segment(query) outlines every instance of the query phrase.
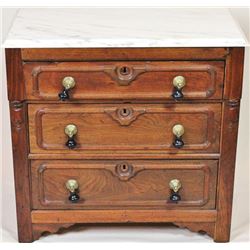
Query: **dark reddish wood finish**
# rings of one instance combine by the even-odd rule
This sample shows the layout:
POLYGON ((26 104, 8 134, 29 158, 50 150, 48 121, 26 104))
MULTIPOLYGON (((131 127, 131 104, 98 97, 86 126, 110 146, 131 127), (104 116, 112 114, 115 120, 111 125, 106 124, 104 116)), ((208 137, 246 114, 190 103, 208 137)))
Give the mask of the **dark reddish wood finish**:
POLYGON ((208 235, 213 238, 214 236, 214 229, 215 223, 211 222, 196 222, 198 223, 187 222, 181 223, 179 222, 172 223, 181 228, 186 228, 193 232, 202 233, 202 234, 206 233, 208 235))
MULTIPOLYGON (((239 109, 241 95, 244 48, 147 48, 121 49, 6 49, 7 58, 8 92, 10 103, 16 194, 19 241, 30 242, 39 237, 43 231, 55 232, 62 227, 67 227, 75 223, 136 222, 172 222, 181 227, 186 227, 193 231, 205 231, 218 242, 227 242, 230 238, 230 231, 237 134, 239 109), (169 88, 166 93, 160 95, 162 84, 154 93, 154 88, 148 90, 148 94, 143 97, 142 92, 130 92, 132 96, 129 101, 131 106, 141 108, 146 102, 148 106, 154 105, 159 107, 163 102, 166 107, 172 107, 175 113, 178 106, 189 107, 187 103, 191 104, 193 110, 206 106, 208 111, 215 106, 221 108, 214 109, 217 126, 215 136, 216 146, 212 151, 166 154, 159 152, 148 154, 143 154, 138 150, 114 154, 108 154, 104 151, 99 149, 87 155, 83 150, 81 154, 75 153, 65 154, 66 150, 61 148, 55 153, 50 150, 40 150, 36 144, 37 126, 33 124, 36 112, 46 106, 46 111, 55 105, 57 110, 62 110, 60 101, 55 99, 58 88, 58 71, 41 79, 49 83, 47 89, 44 82, 40 83, 44 92, 35 93, 31 75, 34 66, 56 67, 56 61, 59 68, 66 65, 69 69, 73 65, 95 65, 110 62, 106 65, 119 64, 118 61, 143 64, 147 61, 151 61, 159 67, 158 61, 168 61, 168 65, 174 64, 207 65, 212 64, 216 66, 219 79, 216 83, 216 90, 209 99, 204 94, 209 87, 210 80, 204 85, 204 77, 201 83, 197 82, 197 94, 194 89, 189 89, 190 99, 176 102, 166 98, 171 93, 169 88), (210 166, 209 170, 211 177, 209 183, 214 188, 209 191, 211 204, 204 209, 201 207, 176 209, 175 207, 164 209, 149 209, 149 201, 144 208, 133 209, 129 206, 125 209, 104 208, 96 210, 73 210, 69 209, 63 210, 56 207, 48 210, 44 210, 38 200, 37 170, 42 163, 49 165, 57 162, 54 166, 66 160, 71 162, 55 180, 62 181, 70 176, 68 168, 76 169, 76 175, 82 176, 82 166, 87 166, 83 163, 82 157, 87 161, 94 163, 93 159, 100 162, 120 161, 139 162, 141 158, 147 167, 152 166, 152 161, 159 161, 163 168, 167 167, 166 159, 172 160, 178 169, 177 162, 193 163, 198 162, 218 162, 218 183, 214 184, 216 174, 215 167, 210 166), (31 201, 30 174, 31 169, 33 173, 33 193, 34 205, 31 201), (29 151, 29 135, 31 139, 32 154, 29 151), (223 70, 225 64, 224 84, 222 84, 223 70), (154 95, 154 99, 149 96, 150 90, 154 95), (35 159, 31 168, 30 159, 35 159), (31 210, 33 205, 40 210, 31 210), (28 118, 30 122, 30 131, 28 131, 28 118), (25 81, 23 75, 23 64, 25 71, 25 81), (73 161, 78 163, 73 168, 73 161), (216 190, 216 197, 212 194, 216 190)), ((66 113, 88 104, 79 104, 86 102, 92 102, 93 107, 115 106, 124 105, 126 101, 126 92, 132 86, 137 86, 131 81, 124 92, 122 98, 118 98, 106 87, 95 97, 90 84, 91 98, 84 100, 80 98, 88 96, 82 89, 80 94, 73 93, 74 99, 64 104, 66 113)), ((125 121, 117 117, 115 110, 109 110, 110 124, 115 123, 122 127, 134 126, 133 121, 125 121)), ((53 201, 56 197, 56 193, 52 193, 51 178, 44 179, 49 201, 53 201)), ((130 180, 137 180, 144 174, 144 178, 137 182, 142 184, 143 180, 154 183, 154 179, 144 171, 139 172, 130 180)), ((53 133, 59 136, 59 131, 51 133, 46 121, 40 128, 45 128, 44 133, 53 137, 53 133)), ((184 182, 191 180, 191 186, 200 178, 198 173, 190 177, 186 177, 184 182)), ((153 84, 157 79, 157 72, 151 73, 148 79, 153 84)), ((112 170, 112 178, 108 182, 122 182, 112 170)), ((138 122, 143 115, 137 109, 134 122, 138 122)), ((64 189, 60 185, 58 197, 63 201, 64 189)), ((189 122, 193 124, 194 129, 199 122, 191 116, 189 122)), ((89 172, 89 176, 93 179, 94 168, 101 165, 96 164, 89 172)), ((156 186, 162 184, 166 174, 162 173, 160 180, 156 186)), ((201 135, 204 127, 195 134, 191 134, 196 138, 201 135)), ((54 176, 53 170, 46 170, 50 177, 54 176)), ((163 170, 151 169, 152 174, 163 170)), ((181 177, 182 171, 176 169, 176 173, 181 177)), ((114 199, 113 193, 107 189, 108 194, 114 199)), ((134 77, 138 81, 144 74, 134 77)), ((150 201, 154 199, 153 195, 149 192, 150 201)), ((115 80, 110 80, 113 89, 115 80)), ((50 125, 55 124, 51 118, 50 125)), ((140 90, 138 84, 136 91, 140 90)), ((157 80, 162 81, 162 76, 157 80)), ((64 122, 68 117, 63 117, 64 122)), ((150 124, 154 124, 154 118, 150 124)), ((203 127, 207 123, 201 123, 203 127)), ((125 196, 121 194, 120 199, 125 196)), ((111 76, 116 77, 112 72, 111 76)), ((116 78, 116 82, 121 81, 116 78)), ((209 126, 206 131, 210 131, 209 126)))
POLYGON ((25 61, 90 61, 104 61, 135 60, 202 60, 224 60, 230 53, 230 48, 88 48, 84 49, 70 48, 57 48, 59 49, 47 48, 35 49, 29 48, 25 48, 21 50, 22 52, 22 59, 25 61))
POLYGON ((104 209, 106 210, 33 210, 31 215, 32 217, 32 221, 34 224, 51 223, 64 223, 69 224, 77 222, 78 223, 141 223, 152 222, 150 223, 169 222, 174 223, 180 221, 184 223, 198 223, 203 222, 208 223, 215 222, 217 213, 216 210, 190 210, 150 209, 135 209, 137 210, 129 209, 122 209, 110 210, 104 209))
POLYGON ((218 214, 215 226, 215 231, 214 240, 220 242, 226 242, 230 240, 231 217, 232 211, 233 190, 234 182, 235 163, 236 157, 236 152, 238 129, 240 102, 242 83, 243 70, 244 56, 244 49, 240 48, 232 48, 231 53, 227 60, 226 64, 227 76, 225 84, 225 97, 229 100, 225 100, 223 104, 221 138, 222 138, 220 147, 221 155, 219 169, 218 182, 217 195, 218 193, 217 206, 218 214))
POLYGON ((234 177, 235 168, 236 150, 237 138, 239 115, 239 107, 240 105, 239 101, 226 101, 223 105, 222 128, 221 134, 222 139, 221 144, 221 155, 219 168, 217 193, 218 195, 217 204, 217 208, 218 214, 215 226, 215 233, 214 237, 215 241, 221 241, 225 242, 229 241, 230 237, 231 218, 232 208, 233 193, 234 177))
POLYGON ((224 95, 224 99, 231 101, 236 101, 240 100, 242 92, 243 69, 244 67, 244 49, 242 48, 230 48, 230 53, 227 58, 226 61, 226 73, 225 82, 224 95))
POLYGON ((151 208, 160 209, 215 209, 215 201, 217 174, 217 161, 148 161, 138 161, 134 160, 120 161, 52 161, 32 161, 32 186, 33 208, 36 209, 106 209, 147 209, 151 208), (65 184, 68 179, 77 179, 79 186, 79 192, 80 200, 73 204, 68 200, 69 192, 66 188, 65 184), (181 181, 182 187, 179 192, 181 196, 181 201, 176 204, 170 202, 169 198, 171 194, 169 183, 172 179, 177 179, 181 181), (125 165, 126 169, 122 171, 120 167, 125 165))
POLYGON ((18 238, 20 242, 29 242, 33 240, 32 233, 31 213, 30 178, 30 171, 28 157, 29 150, 28 131, 28 122, 27 105, 25 101, 25 86, 23 80, 22 64, 20 50, 18 49, 8 49, 6 52, 6 56, 8 80, 8 86, 10 105, 11 126, 12 136, 13 157, 14 171, 15 183, 16 203, 18 227, 18 238))
POLYGON ((8 86, 8 97, 9 101, 24 101, 26 98, 25 83, 23 75, 23 70, 21 54, 21 50, 19 49, 6 49, 6 62, 7 66, 6 66, 8 81, 7 88, 8 86))
POLYGON ((186 85, 183 89, 184 100, 207 99, 222 99, 224 75, 224 61, 197 61, 193 62, 187 61, 171 61, 161 62, 163 61, 146 62, 135 61, 131 62, 123 61, 121 62, 89 62, 33 63, 26 63, 24 66, 24 73, 27 90, 27 99, 32 100, 58 100, 58 95, 62 90, 62 82, 63 78, 69 76, 74 77, 76 84, 74 88, 70 91, 70 101, 83 100, 91 100, 95 101, 107 99, 115 100, 116 99, 127 99, 131 101, 144 99, 147 103, 152 100, 174 100, 172 96, 173 90, 173 80, 175 76, 181 75, 185 77, 186 81, 186 85), (127 69, 127 76, 120 72, 125 66, 127 69))
POLYGON ((41 154, 44 153, 52 153, 57 154, 64 153, 69 155, 78 153, 80 158, 89 153, 105 151, 111 158, 128 151, 131 154, 143 154, 154 157, 154 153, 169 154, 215 153, 219 153, 221 110, 221 104, 210 103, 197 105, 187 104, 119 104, 114 105, 110 104, 101 105, 91 104, 33 104, 29 105, 29 117, 30 141, 31 153, 41 154), (65 126, 72 123, 76 125, 78 130, 76 137, 77 145, 75 149, 69 150, 65 144, 68 138, 64 131, 65 126), (174 136, 171 130, 175 124, 182 124, 186 130, 183 139, 185 144, 182 149, 177 149, 173 146, 174 136), (131 110, 132 114, 127 118, 119 116, 119 110, 125 109, 131 110))
POLYGON ((33 224, 33 238, 34 240, 38 240, 44 233, 48 234, 49 233, 57 233, 74 225, 75 224, 69 224, 51 223, 44 224, 40 223, 42 224, 33 224))

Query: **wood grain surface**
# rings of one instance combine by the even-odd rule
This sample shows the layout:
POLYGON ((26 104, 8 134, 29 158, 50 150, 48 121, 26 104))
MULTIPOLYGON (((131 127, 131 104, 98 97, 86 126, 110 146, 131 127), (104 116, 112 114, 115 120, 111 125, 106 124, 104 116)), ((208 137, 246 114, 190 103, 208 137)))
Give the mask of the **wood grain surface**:
POLYGON ((134 61, 135 62, 122 61, 120 62, 65 62, 57 63, 24 63, 24 73, 27 90, 27 98, 30 100, 59 100, 58 95, 63 89, 62 82, 63 78, 69 76, 74 78, 76 83, 75 87, 70 91, 70 101, 78 100, 123 99, 134 100, 147 99, 147 101, 154 100, 174 100, 172 96, 173 90, 173 78, 180 75, 186 78, 186 84, 183 90, 184 100, 205 99, 222 99, 224 75, 224 61, 196 61, 192 62, 186 61, 178 61, 164 62, 160 61, 152 62, 148 61, 144 62, 134 61), (123 71, 125 67, 126 72, 123 71))
POLYGON ((139 223, 152 222, 156 223, 161 222, 175 222, 180 221, 184 223, 189 222, 197 223, 204 222, 206 223, 215 222, 217 213, 216 210, 153 210, 140 210, 135 210, 73 210, 33 210, 31 214, 32 218, 32 223, 36 224, 45 223, 87 223, 130 223, 137 222, 139 223))
POLYGON ((142 208, 147 209, 151 207, 167 209, 215 209, 216 182, 217 178, 217 161, 130 161, 52 161, 32 161, 32 186, 33 208, 36 209, 107 209, 142 208), (69 192, 64 184, 70 179, 74 179, 78 181, 80 200, 76 203, 72 203, 68 200, 69 192), (181 181, 182 187, 179 193, 181 196, 182 200, 176 204, 169 200, 171 193, 169 182, 173 179, 177 179, 181 181))
MULTIPOLYGON (((8 81, 8 89, 10 104, 10 113, 11 127, 12 139, 13 161, 15 185, 16 205, 17 216, 18 240, 21 242, 28 242, 32 241, 31 207, 30 182, 30 163, 28 159, 29 148, 28 131, 28 118, 27 105, 24 99, 25 97, 25 84, 23 80, 23 75, 20 49, 7 49, 6 52, 7 71, 8 81)), ((15 215, 7 215, 11 217, 15 215)))
POLYGON ((230 240, 230 231, 237 138, 239 109, 242 87, 244 48, 124 48, 74 49, 70 48, 52 49, 38 49, 25 48, 21 49, 6 49, 7 72, 11 122, 19 242, 29 242, 38 239, 44 231, 55 233, 62 228, 78 223, 120 223, 171 222, 196 232, 204 231, 218 242, 226 242, 230 240), (66 76, 74 76, 77 85, 70 92, 70 100, 65 102, 58 100, 58 94, 62 89, 62 79, 66 76), (169 204, 168 199, 170 193, 168 182, 173 178, 179 178, 183 185, 179 192, 183 199, 177 204, 169 204), (173 76, 182 75, 186 77, 186 85, 183 89, 184 99, 176 102, 171 96, 173 89, 173 76), (64 184, 70 178, 74 178, 79 182, 80 202, 75 204, 69 203, 68 198, 69 193, 64 184), (65 145, 67 138, 63 128, 70 123, 77 125, 78 132, 75 138, 77 145, 76 149, 70 151, 65 145), (174 138, 172 127, 176 124, 182 124, 185 129, 183 140, 185 144, 182 149, 175 149, 172 145, 174 138), (124 164, 127 171, 120 169, 124 164))
POLYGON ((76 48, 59 48, 55 49, 51 48, 38 48, 34 49, 30 48, 22 48, 22 59, 25 61, 97 61, 124 60, 191 60, 221 60, 225 59, 230 53, 230 48, 82 48, 84 49, 76 48))
POLYGON ((197 105, 187 104, 167 104, 163 105, 137 104, 97 105, 91 104, 87 105, 81 104, 76 105, 72 104, 33 104, 29 106, 29 124, 31 153, 64 153, 69 154, 82 153, 86 154, 92 151, 108 151, 115 155, 119 155, 119 152, 130 151, 134 152, 139 151, 146 154, 160 153, 164 154, 171 153, 172 155, 182 153, 215 153, 219 152, 221 110, 221 104, 201 104, 197 105), (77 147, 70 151, 65 145, 68 136, 64 134, 64 129, 67 124, 75 124, 78 129, 75 139, 77 142, 77 147), (183 148, 177 150, 172 144, 175 137, 172 131, 173 126, 177 124, 182 124, 185 129, 183 140, 185 144, 183 148), (131 116, 125 117, 119 116, 119 112, 124 109, 131 109, 131 116))

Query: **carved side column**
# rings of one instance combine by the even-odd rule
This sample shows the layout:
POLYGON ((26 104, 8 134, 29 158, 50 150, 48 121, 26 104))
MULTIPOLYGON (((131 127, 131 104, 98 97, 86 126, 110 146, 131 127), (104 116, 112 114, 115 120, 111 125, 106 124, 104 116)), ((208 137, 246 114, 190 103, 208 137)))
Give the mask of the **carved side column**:
POLYGON ((215 227, 215 231, 214 240, 218 242, 228 242, 230 238, 230 227, 231 223, 232 203, 233 195, 234 177, 235 167, 236 153, 236 149, 238 129, 239 113, 240 101, 236 101, 232 102, 228 101, 228 102, 223 103, 222 131, 221 138, 221 156, 220 160, 218 176, 217 205, 218 214, 216 223, 215 227))
POLYGON ((218 175, 217 202, 216 206, 218 211, 217 220, 215 226, 214 240, 217 242, 228 242, 230 239, 230 231, 232 208, 233 191, 235 167, 237 140, 238 130, 239 112, 241 95, 242 85, 244 54, 244 48, 230 48, 230 52, 226 59, 226 73, 225 77, 224 100, 225 100, 222 105, 222 123, 220 143, 220 153, 221 155, 219 163, 218 175))
POLYGON ((15 190, 16 196, 17 221, 18 223, 18 238, 20 242, 33 242, 31 217, 30 186, 29 179, 30 171, 28 158, 29 148, 28 136, 27 119, 27 105, 25 101, 25 88, 23 78, 22 65, 20 49, 6 49, 7 74, 8 84, 8 95, 10 103, 11 128, 12 132, 13 161, 14 165, 15 190))
POLYGON ((12 135, 13 159, 15 184, 16 202, 18 229, 18 237, 20 242, 32 242, 32 231, 30 201, 30 188, 29 177, 30 171, 29 166, 29 162, 27 158, 29 149, 28 148, 29 142, 28 144, 27 121, 27 104, 24 102, 11 102, 10 105, 11 125, 12 135))

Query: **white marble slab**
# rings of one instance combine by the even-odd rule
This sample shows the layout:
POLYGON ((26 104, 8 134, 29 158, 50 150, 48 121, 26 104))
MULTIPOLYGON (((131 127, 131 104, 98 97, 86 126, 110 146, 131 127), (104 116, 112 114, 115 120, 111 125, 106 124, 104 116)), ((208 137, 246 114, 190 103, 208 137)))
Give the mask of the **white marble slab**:
POLYGON ((4 47, 21 47, 23 48, 52 47, 56 48, 61 47, 205 47, 245 46, 247 43, 243 33, 227 9, 197 9, 149 8, 70 8, 66 9, 60 8, 46 8, 34 9, 31 8, 27 9, 20 9, 16 17, 5 41, 4 47))

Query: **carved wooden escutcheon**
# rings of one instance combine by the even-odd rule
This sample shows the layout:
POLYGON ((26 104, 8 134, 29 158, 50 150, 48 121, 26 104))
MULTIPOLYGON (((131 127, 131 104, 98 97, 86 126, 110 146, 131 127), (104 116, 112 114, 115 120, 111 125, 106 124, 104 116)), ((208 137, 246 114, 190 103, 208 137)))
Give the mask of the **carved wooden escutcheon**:
POLYGON ((136 110, 130 107, 123 107, 121 108, 115 108, 105 109, 104 112, 106 112, 113 120, 117 121, 120 125, 124 126, 128 126, 129 125, 139 117, 141 115, 147 112, 146 111, 145 109, 136 109, 136 110))
POLYGON ((122 162, 116 165, 116 173, 120 180, 127 180, 131 178, 134 174, 133 171, 134 173, 133 169, 134 170, 132 165, 126 162, 122 162))
POLYGON ((120 66, 109 68, 104 69, 104 72, 110 75, 111 78, 116 81, 119 85, 123 86, 127 86, 128 85, 139 75, 147 71, 145 66, 132 66, 122 65, 124 66, 120 66))

